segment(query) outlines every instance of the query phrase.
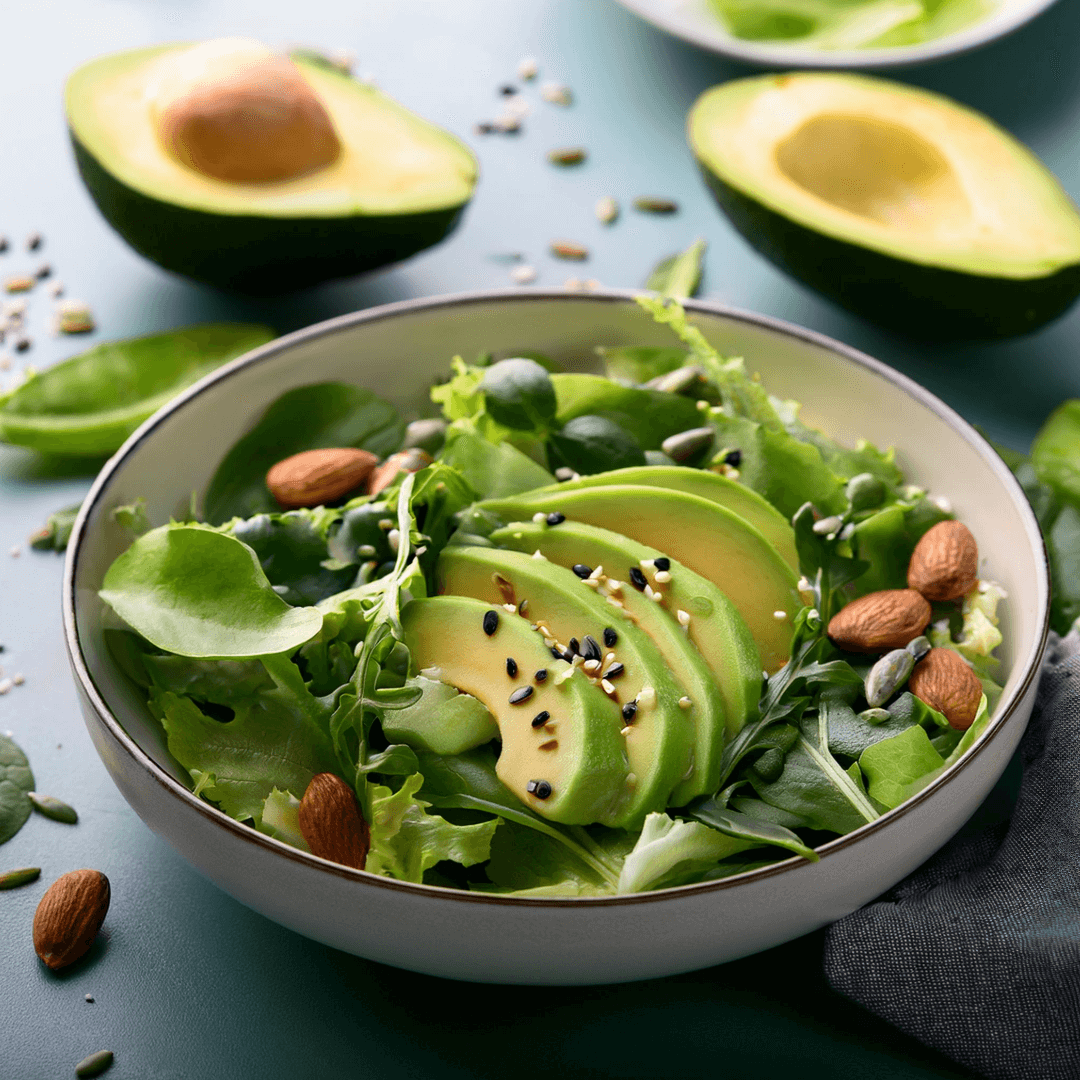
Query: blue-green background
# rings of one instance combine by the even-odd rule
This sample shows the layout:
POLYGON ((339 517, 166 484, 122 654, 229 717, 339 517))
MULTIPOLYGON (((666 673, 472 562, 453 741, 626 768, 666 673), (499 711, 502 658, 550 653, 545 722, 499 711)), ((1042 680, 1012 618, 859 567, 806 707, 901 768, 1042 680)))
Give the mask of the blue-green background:
MULTIPOLYGON (((1021 448, 1060 399, 1080 394, 1080 309, 1035 337, 993 346, 926 347, 887 335, 818 300, 764 263, 720 218, 698 177, 682 136, 685 112, 702 89, 747 71, 656 32, 608 0, 302 0, 30 0, 2 5, 0 80, 0 231, 14 242, 0 261, 0 278, 48 260, 72 296, 90 301, 100 322, 94 341, 220 318, 255 318, 285 330, 384 301, 508 284, 508 267, 491 256, 522 252, 549 286, 574 274, 615 286, 639 286, 655 261, 701 236, 710 242, 703 296, 790 319, 855 345, 909 373, 999 439, 1021 448), (361 279, 267 302, 240 300, 173 278, 133 254, 104 224, 79 183, 66 139, 61 98, 65 74, 95 55, 163 41, 235 34, 356 51, 357 68, 402 102, 473 144, 481 162, 482 182, 459 230, 444 245, 401 266, 361 279), (542 78, 568 82, 577 101, 567 110, 538 101, 518 136, 474 136, 473 124, 497 114, 497 90, 525 54, 539 58, 542 78), (681 211, 671 218, 646 217, 627 208, 641 193, 675 198, 681 211), (554 238, 579 240, 593 252, 586 265, 559 263, 545 253, 554 238), (580 168, 557 170, 544 161, 547 149, 583 144, 590 157, 580 168), (620 199, 625 216, 605 230, 591 209, 602 194, 620 199), (21 241, 33 229, 46 236, 39 256, 26 255, 21 241)), ((480 1077, 916 1077, 965 1075, 949 1063, 829 992, 818 971, 819 936, 722 968, 656 982, 594 989, 524 989, 453 984, 384 968, 313 944, 244 909, 197 875, 136 818, 110 783, 81 723, 62 645, 59 594, 61 558, 27 550, 24 539, 52 511, 80 498, 91 478, 4 447, 0 465, 0 666, 27 682, 0 699, 0 731, 11 730, 32 759, 39 789, 73 802, 82 818, 74 829, 36 817, 0 853, 0 867, 42 865, 41 883, 0 896, 0 1080, 66 1077, 84 1054, 107 1047, 118 1056, 109 1078, 480 1077), (112 879, 114 900, 105 932, 87 959, 57 977, 37 963, 30 941, 31 915, 48 881, 80 865, 100 868, 112 879)), ((900 76, 984 110, 1040 153, 1074 197, 1080 197, 1080 4, 1067 0, 1015 37, 970 56, 900 76)), ((14 362, 42 367, 79 350, 82 343, 49 336, 50 301, 41 288, 29 297, 32 349, 14 362)))

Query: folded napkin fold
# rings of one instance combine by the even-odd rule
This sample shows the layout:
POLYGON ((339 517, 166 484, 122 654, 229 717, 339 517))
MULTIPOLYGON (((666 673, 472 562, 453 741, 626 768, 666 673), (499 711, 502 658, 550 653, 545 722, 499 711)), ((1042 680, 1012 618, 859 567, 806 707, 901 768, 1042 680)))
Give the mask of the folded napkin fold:
POLYGON ((1063 640, 1052 636, 1043 669, 1036 707, 1019 751, 1025 771, 1012 821, 955 839, 916 872, 873 903, 832 925, 826 936, 823 966, 832 987, 926 1044, 994 1080, 1075 1080, 1080 1077, 1080 638, 1075 631, 1063 640))

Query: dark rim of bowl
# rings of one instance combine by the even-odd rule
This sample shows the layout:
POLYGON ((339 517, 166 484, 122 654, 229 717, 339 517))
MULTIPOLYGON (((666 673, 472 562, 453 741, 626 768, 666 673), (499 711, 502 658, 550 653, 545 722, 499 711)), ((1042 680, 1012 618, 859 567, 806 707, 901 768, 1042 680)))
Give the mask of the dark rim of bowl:
MULTIPOLYGON (((650 903, 736 887, 742 884, 810 868, 813 864, 798 856, 723 879, 642 893, 596 897, 518 897, 473 892, 401 881, 349 868, 301 851, 238 822, 197 796, 167 773, 126 733, 99 691, 85 661, 77 631, 75 613, 75 586, 78 562, 88 520, 126 456, 152 434, 160 424, 190 401, 241 371, 286 352, 300 343, 346 331, 358 325, 424 310, 506 302, 632 303, 637 291, 608 289, 589 293, 572 293, 562 290, 499 289, 470 292, 396 302, 329 319, 277 339, 242 356, 200 380, 144 422, 102 468, 83 503, 72 532, 65 563, 63 590, 63 613, 65 642, 74 674, 107 733, 169 793, 200 814, 250 844, 260 846, 298 862, 362 884, 469 903, 561 907, 650 903)), ((688 312, 720 317, 776 332, 831 352, 878 375, 913 398, 945 422, 978 451, 1012 495, 1039 554, 1041 627, 1034 647, 1025 660, 1025 674, 1004 707, 963 757, 918 793, 880 817, 815 849, 822 861, 903 818, 968 766, 1003 729, 1037 677, 1049 630, 1048 561, 1038 524, 1020 485, 987 441, 952 409, 914 381, 872 357, 821 334, 773 318, 707 301, 682 301, 688 312)))

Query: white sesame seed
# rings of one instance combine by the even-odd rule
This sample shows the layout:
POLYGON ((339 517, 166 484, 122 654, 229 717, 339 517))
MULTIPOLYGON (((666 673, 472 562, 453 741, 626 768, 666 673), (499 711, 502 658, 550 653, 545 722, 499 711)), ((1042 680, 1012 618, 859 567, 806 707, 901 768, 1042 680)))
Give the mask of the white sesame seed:
POLYGON ((815 534, 824 535, 835 532, 840 529, 843 523, 841 517, 833 515, 822 519, 813 524, 812 529, 815 534))
POLYGON ((645 559, 639 561, 639 566, 643 569, 647 571, 652 570, 655 565, 655 561, 652 559, 645 559))
POLYGON ((623 737, 628 736, 631 732, 633 728, 629 725, 628 725, 621 728, 620 733, 623 737))
POLYGON ((565 107, 571 105, 574 98, 569 87, 555 82, 547 82, 541 88, 541 97, 547 102, 565 107))
POLYGON ((685 711, 690 709, 692 706, 692 701, 688 696, 684 696, 679 699, 678 704, 680 708, 685 711))
POLYGON ((538 61, 532 56, 522 58, 518 63, 516 71, 518 75, 522 80, 529 81, 537 77, 539 69, 538 61))
POLYGON ((583 287, 583 283, 581 279, 576 277, 570 277, 565 280, 563 284, 564 288, 571 291, 582 291, 583 287))
POLYGON ((616 594, 620 593, 623 588, 623 583, 619 580, 611 578, 608 578, 606 584, 609 591, 616 594))
POLYGON ((810 591, 812 587, 810 581, 805 576, 801 576, 797 584, 797 589, 801 592, 810 591))
POLYGON ((556 644, 556 640, 553 636, 545 635, 543 639, 545 644, 549 648, 553 648, 556 644))
POLYGON ((5 678, 0 681, 0 695, 7 694, 12 688, 14 684, 12 678, 5 678))
POLYGON ((637 696, 636 701, 640 708, 646 709, 650 709, 656 705, 656 690, 651 686, 647 685, 642 687, 637 696))
POLYGON ((604 659, 604 664, 608 665, 615 661, 615 652, 608 652, 604 659))
POLYGON ((544 524, 546 521, 546 515, 542 512, 538 512, 533 515, 532 520, 533 524, 544 524))
POLYGON ((613 198, 608 196, 598 200, 594 209, 595 215, 600 222, 604 224, 610 224, 616 220, 619 215, 619 203, 613 198))
POLYGON ((643 591, 645 596, 651 600, 656 594, 650 585, 646 584, 643 591))
POLYGON ((606 679, 602 679, 600 684, 603 690, 610 696, 615 696, 616 692, 614 685, 606 679))
POLYGON ((637 780, 636 774, 632 773, 628 773, 626 779, 626 783, 628 786, 632 786, 636 784, 637 780))
POLYGON ((546 561, 546 557, 543 555, 539 549, 538 549, 533 552, 532 559, 542 560, 546 561))
POLYGON ((953 508, 950 500, 945 496, 934 496, 929 500, 944 513, 952 513, 953 508))
POLYGON ((517 608, 515 604, 511 603, 504 603, 502 608, 510 614, 517 614, 517 608))
POLYGON ((593 675, 597 673, 601 668, 601 662, 594 659, 590 659, 583 662, 583 668, 586 673, 593 675))
POLYGON ((576 670, 575 666, 567 666, 565 669, 557 673, 554 678, 554 682, 556 685, 560 685, 572 677, 576 670))
POLYGON ((690 613, 682 609, 677 610, 677 618, 680 625, 685 628, 689 626, 691 619, 690 613))
POLYGON ((655 575, 655 581, 660 584, 666 584, 671 582, 672 578, 670 571, 657 571, 655 575))
POLYGON ((625 608, 623 602, 612 596, 609 596, 605 598, 608 603, 613 606, 620 609, 625 608))
POLYGON ((650 597, 651 600, 659 604, 662 604, 664 598, 662 593, 658 591, 653 591, 650 597))
POLYGON ((584 658, 579 654, 575 654, 572 661, 572 666, 576 668, 582 666, 585 662, 584 658))
POLYGON ((521 95, 514 95, 503 100, 503 115, 523 118, 529 114, 531 107, 527 99, 521 95))
POLYGON ((399 529, 391 529, 387 535, 387 540, 390 547, 395 553, 399 550, 401 535, 399 529))
POLYGON ((787 614, 786 611, 781 610, 777 610, 773 612, 773 617, 779 621, 781 621, 787 618, 787 614))
POLYGON ((601 584, 601 580, 591 577, 583 580, 583 584, 596 590, 599 590, 601 584))

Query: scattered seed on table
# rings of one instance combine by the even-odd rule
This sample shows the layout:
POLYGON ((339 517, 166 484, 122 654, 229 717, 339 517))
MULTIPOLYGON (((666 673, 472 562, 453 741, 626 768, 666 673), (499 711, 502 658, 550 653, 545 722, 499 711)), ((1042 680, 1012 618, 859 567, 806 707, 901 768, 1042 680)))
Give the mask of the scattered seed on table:
POLYGON ((3 253, 7 251, 9 247, 9 242, 8 237, 0 235, 0 253, 3 253))
POLYGON ((596 203, 594 209, 595 215, 600 222, 604 224, 611 224, 618 218, 620 211, 619 203, 613 197, 602 197, 596 203))
POLYGON ((551 253, 557 258, 574 261, 585 261, 589 255, 588 249, 582 245, 571 241, 558 240, 552 242, 550 246, 551 253))
POLYGON ((21 673, 16 673, 12 678, 13 685, 18 686, 24 685, 25 680, 25 676, 21 673))
POLYGON ((636 198, 633 204, 636 209, 642 212, 662 215, 675 213, 678 209, 677 203, 672 200, 658 197, 647 196, 636 198))
POLYGON ((547 102, 565 107, 570 106, 573 101, 573 94, 569 87, 555 82, 549 82, 542 85, 541 90, 541 97, 547 102))
POLYGON ((6 279, 4 286, 5 290, 10 294, 26 292, 31 290, 34 286, 36 280, 33 276, 27 275, 17 275, 6 279))
POLYGON ((6 695, 13 687, 13 681, 9 678, 0 679, 0 695, 6 695))
POLYGON ((35 232, 30 234, 27 238, 26 245, 28 251, 36 251, 43 245, 43 236, 39 233, 35 232))
POLYGON ((86 333, 91 331, 96 327, 91 309, 87 302, 76 300, 65 300, 59 302, 57 306, 58 329, 62 333, 69 334, 86 333))
POLYGON ((521 265, 513 268, 510 272, 510 276, 513 281, 518 284, 532 284, 537 278, 537 272, 535 268, 529 265, 521 265))
POLYGON ((17 352, 26 352, 32 345, 32 339, 26 336, 22 336, 15 339, 13 346, 17 352))
POLYGON ((513 113, 507 112, 496 118, 494 122, 494 130, 500 133, 507 134, 517 133, 521 126, 519 117, 513 113))
POLYGON ((55 298, 62 296, 64 291, 64 286, 62 281, 58 280, 53 283, 50 289, 50 294, 55 298))
POLYGON ((77 1064, 75 1070, 76 1077, 81 1078, 97 1077, 110 1068, 114 1060, 114 1054, 110 1051, 100 1051, 90 1055, 77 1064))
POLYGON ((551 163, 562 166, 578 165, 587 159, 587 151, 582 147, 568 147, 550 150, 546 156, 551 163))
POLYGON ((42 796, 34 792, 29 792, 28 796, 35 810, 52 820, 71 825, 77 824, 78 820, 77 812, 72 807, 58 799, 48 796, 42 796))
POLYGON ((95 1002, 95 998, 90 994, 86 994, 84 998, 85 1002, 91 1004, 95 1002))
POLYGON ((42 280, 51 276, 52 272, 51 266, 47 263, 42 263, 35 270, 34 275, 37 279, 42 280))
POLYGON ((37 881, 42 871, 38 867, 27 867, 0 873, 0 891, 13 889, 37 881))
POLYGON ((490 122, 479 122, 474 125, 474 133, 478 135, 486 135, 494 133, 496 129, 494 124, 490 122))

